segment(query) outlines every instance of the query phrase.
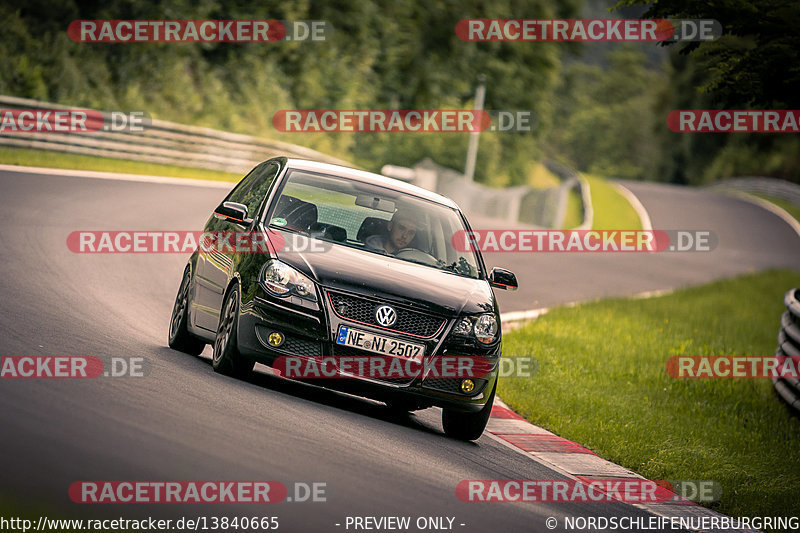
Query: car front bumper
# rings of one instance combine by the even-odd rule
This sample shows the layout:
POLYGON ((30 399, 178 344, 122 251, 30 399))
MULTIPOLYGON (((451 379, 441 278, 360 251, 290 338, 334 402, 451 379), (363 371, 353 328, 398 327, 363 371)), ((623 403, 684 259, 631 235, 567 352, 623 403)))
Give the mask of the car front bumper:
POLYGON ((238 341, 241 354, 265 365, 281 368, 289 357, 304 364, 336 365, 337 359, 345 357, 355 358, 384 357, 367 351, 337 345, 335 341, 339 327, 343 325, 376 334, 425 345, 426 357, 436 358, 446 354, 450 361, 462 356, 472 359, 479 357, 482 362, 479 374, 467 376, 474 382, 474 389, 468 393, 462 392, 461 384, 465 374, 461 373, 456 377, 445 377, 429 368, 415 376, 398 378, 375 377, 370 375, 341 375, 328 379, 325 372, 313 377, 293 378, 317 385, 382 401, 401 401, 405 404, 411 403, 421 408, 434 406, 469 412, 479 411, 486 403, 497 380, 500 342, 488 350, 453 350, 445 341, 454 321, 448 318, 434 335, 422 338, 395 332, 388 332, 365 323, 343 318, 332 309, 332 301, 325 291, 320 305, 303 302, 303 307, 267 295, 259 288, 255 297, 242 303, 238 327, 238 341), (272 332, 279 332, 285 340, 278 346, 272 346, 268 340, 272 332))

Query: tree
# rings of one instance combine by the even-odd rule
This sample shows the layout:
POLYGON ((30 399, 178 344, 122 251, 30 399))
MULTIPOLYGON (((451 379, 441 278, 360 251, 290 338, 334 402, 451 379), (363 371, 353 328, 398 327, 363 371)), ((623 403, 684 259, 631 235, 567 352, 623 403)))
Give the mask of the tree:
POLYGON ((800 4, 795 0, 716 0, 712 2, 699 2, 692 0, 621 0, 616 8, 638 4, 650 5, 643 17, 650 18, 715 19, 723 25, 723 36, 714 41, 684 43, 679 45, 683 54, 691 54, 709 74, 700 86, 701 91, 711 93, 714 103, 722 107, 732 109, 745 107, 783 109, 797 109, 800 103, 800 34, 797 30, 800 20, 800 4))

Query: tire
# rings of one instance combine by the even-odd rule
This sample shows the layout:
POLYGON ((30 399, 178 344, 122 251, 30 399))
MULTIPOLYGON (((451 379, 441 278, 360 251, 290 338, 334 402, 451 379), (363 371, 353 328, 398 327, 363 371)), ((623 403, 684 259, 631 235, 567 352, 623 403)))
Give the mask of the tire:
POLYGON ((239 302, 239 287, 235 284, 225 298, 220 316, 219 324, 214 344, 212 366, 215 372, 230 376, 243 378, 254 368, 255 361, 244 357, 240 354, 237 344, 237 333, 239 302))
POLYGON ((477 440, 482 434, 488 422, 494 400, 497 382, 495 382, 492 392, 484 407, 479 412, 463 412, 447 409, 443 409, 442 420, 444 431, 447 436, 457 439, 467 441, 477 440))
POLYGON ((204 350, 206 343, 193 335, 189 332, 187 327, 188 317, 188 296, 190 281, 190 268, 187 266, 184 272, 180 286, 174 304, 170 322, 168 341, 170 348, 193 355, 199 355, 204 350))

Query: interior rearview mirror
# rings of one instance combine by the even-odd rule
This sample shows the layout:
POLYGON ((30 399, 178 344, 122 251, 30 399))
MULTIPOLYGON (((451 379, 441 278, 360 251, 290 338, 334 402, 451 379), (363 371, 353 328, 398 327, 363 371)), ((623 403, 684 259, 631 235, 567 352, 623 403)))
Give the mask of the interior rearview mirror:
POLYGON ((360 194, 356 196, 355 205, 389 213, 394 213, 395 209, 395 202, 393 201, 367 194, 360 194))

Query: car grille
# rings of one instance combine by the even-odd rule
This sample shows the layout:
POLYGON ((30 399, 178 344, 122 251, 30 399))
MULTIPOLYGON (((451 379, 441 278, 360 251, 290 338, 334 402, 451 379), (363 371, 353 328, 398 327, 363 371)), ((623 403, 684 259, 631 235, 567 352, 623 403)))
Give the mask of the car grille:
POLYGON ((444 325, 445 319, 424 313, 412 311, 393 306, 397 313, 396 323, 390 328, 380 326, 375 319, 375 310, 382 305, 386 305, 385 302, 376 301, 333 292, 328 292, 334 312, 342 318, 388 330, 425 338, 433 337, 444 325))
POLYGON ((270 349, 295 356, 318 357, 322 355, 322 350, 321 343, 288 335, 284 335, 284 342, 279 346, 275 346, 269 345, 266 341, 271 330, 259 325, 257 328, 257 335, 262 344, 270 349))
MULTIPOLYGON (((333 350, 333 355, 337 357, 362 357, 366 356, 373 357, 381 357, 387 360, 387 368, 393 356, 383 356, 369 352, 356 349, 349 347, 334 345, 333 350)), ((414 377, 386 378, 368 376, 364 376, 370 379, 382 382, 401 386, 410 384, 415 379, 414 377)))

